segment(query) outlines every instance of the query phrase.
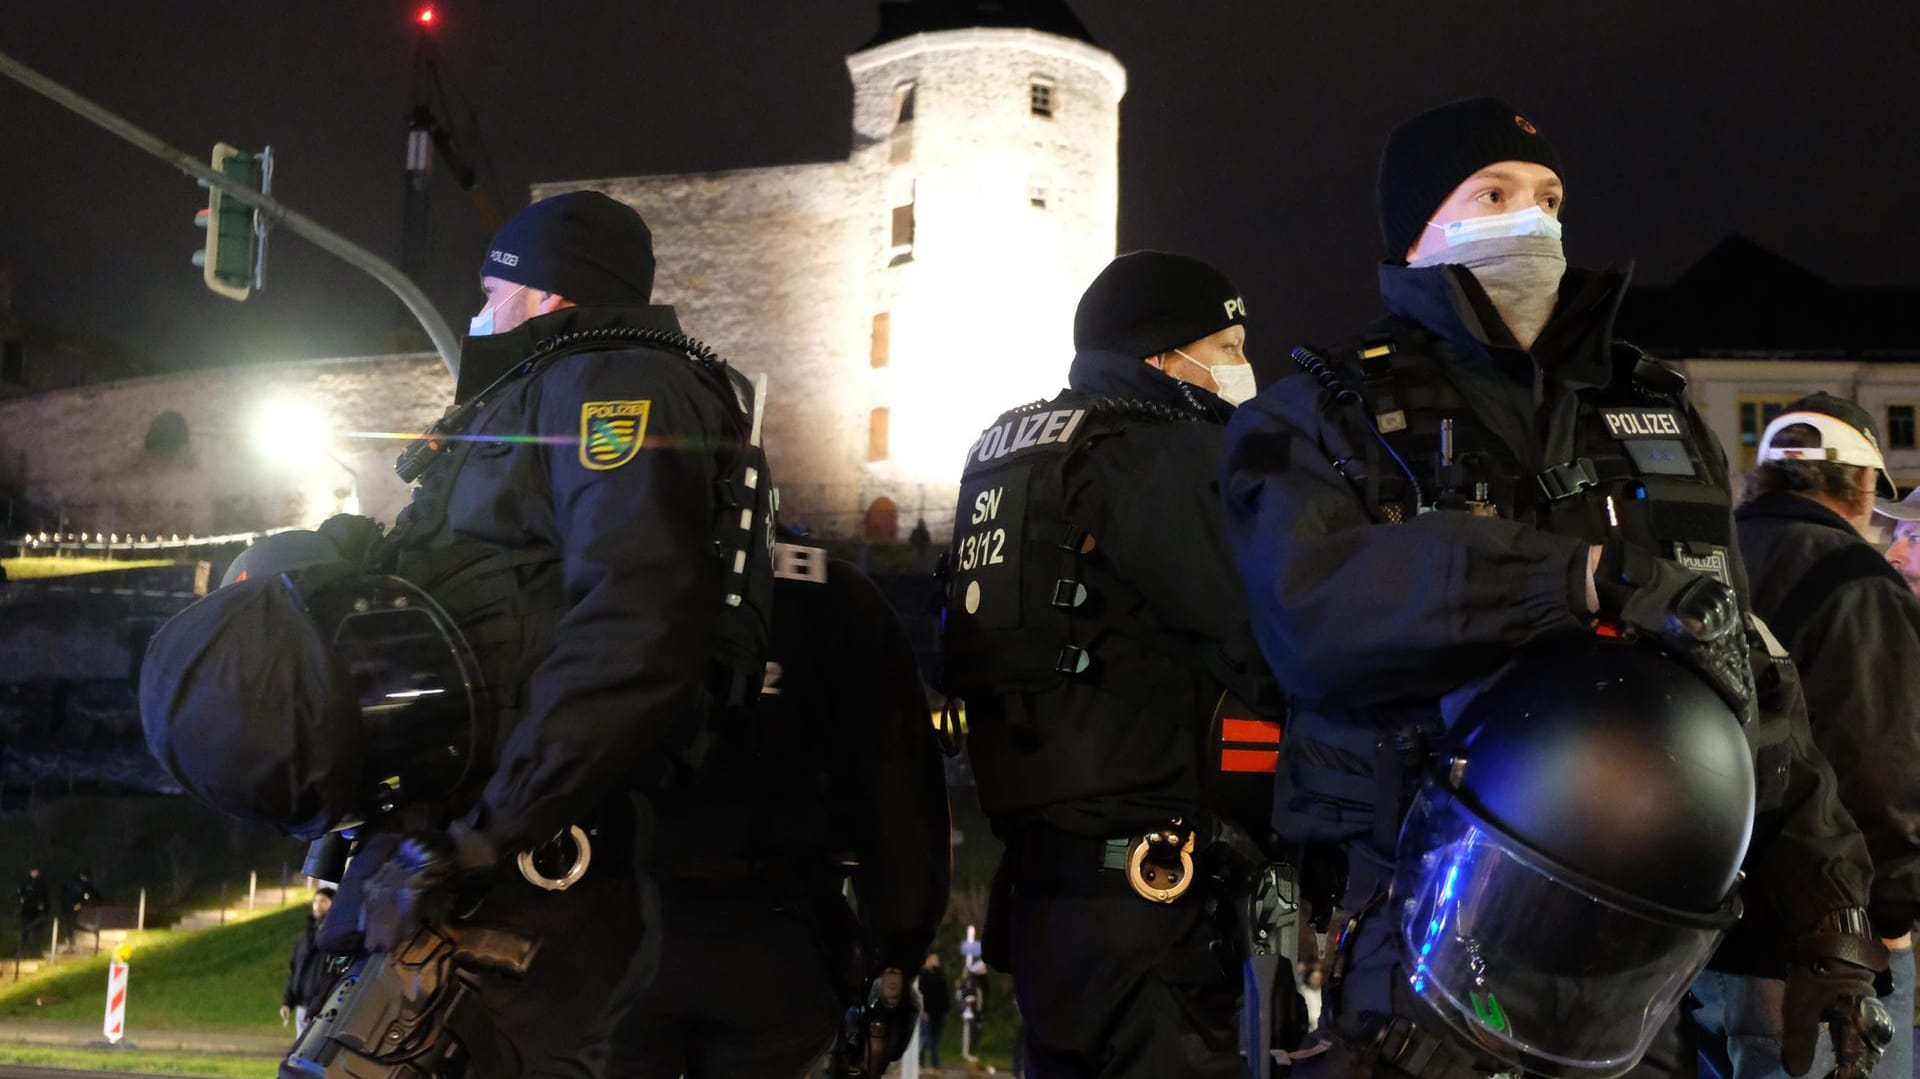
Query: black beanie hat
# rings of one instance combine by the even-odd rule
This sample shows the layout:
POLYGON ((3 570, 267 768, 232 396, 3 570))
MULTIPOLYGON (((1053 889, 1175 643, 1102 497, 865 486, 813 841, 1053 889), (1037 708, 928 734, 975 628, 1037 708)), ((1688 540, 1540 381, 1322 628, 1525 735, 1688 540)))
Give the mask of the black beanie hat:
POLYGON ((1377 189, 1381 228, 1389 260, 1399 261, 1417 241, 1421 229, 1451 192, 1479 169, 1504 160, 1539 163, 1565 178, 1556 149, 1526 117, 1507 103, 1490 97, 1452 102, 1408 119, 1393 130, 1380 157, 1377 189))
POLYGON ((490 241, 480 274, 557 294, 577 304, 647 304, 651 298, 655 264, 650 231, 636 210, 597 191, 578 191, 534 202, 514 215, 490 241))
POLYGON ((1074 319, 1074 344, 1077 351, 1108 351, 1142 359, 1195 341, 1246 320, 1246 307, 1239 291, 1221 271, 1197 258, 1155 251, 1137 251, 1117 257, 1095 279, 1080 299, 1074 319))

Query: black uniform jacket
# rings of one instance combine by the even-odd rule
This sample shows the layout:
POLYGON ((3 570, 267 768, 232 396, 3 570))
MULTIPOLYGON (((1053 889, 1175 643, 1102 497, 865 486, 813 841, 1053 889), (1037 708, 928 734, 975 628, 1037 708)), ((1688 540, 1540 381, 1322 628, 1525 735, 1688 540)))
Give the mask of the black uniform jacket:
MULTIPOLYGON (((1332 747, 1355 744, 1355 733, 1437 722, 1440 698, 1489 674, 1516 648, 1549 635, 1590 632, 1584 597, 1589 548, 1605 535, 1553 535, 1527 522, 1455 512, 1423 513, 1403 523, 1378 523, 1333 462, 1350 434, 1329 393, 1307 372, 1281 379, 1239 410, 1229 428, 1223 485, 1234 554, 1249 589, 1254 632, 1294 706, 1275 814, 1284 834, 1307 828, 1318 839, 1361 837, 1374 827, 1371 738, 1363 755, 1332 747), (1352 773, 1347 802, 1298 781, 1314 768, 1352 773)), ((1603 419, 1575 393, 1612 382, 1614 368, 1612 326, 1626 275, 1568 270, 1556 312, 1530 352, 1518 348, 1470 271, 1453 266, 1418 269, 1387 264, 1380 269, 1382 294, 1391 315, 1379 332, 1394 335, 1403 351, 1433 358, 1481 423, 1509 447, 1524 470, 1539 471, 1566 460, 1566 448, 1603 419)), ((1757 887, 1793 931, 1807 928, 1822 912, 1863 904, 1868 870, 1863 843, 1836 799, 1832 771, 1814 748, 1796 701, 1793 766, 1779 831, 1759 868, 1757 887)), ((1724 454, 1690 406, 1684 418, 1724 485, 1724 454)), ((1733 557, 1734 586, 1745 601, 1746 583, 1733 557)))
POLYGON ((684 906, 704 900, 719 910, 735 911, 741 903, 769 908, 803 902, 819 904, 818 934, 837 959, 846 906, 839 864, 851 854, 863 955, 877 965, 912 971, 922 962, 946 907, 950 866, 950 830, 944 768, 933 735, 927 697, 906 632, 878 587, 851 563, 828 559, 824 549, 778 547, 779 561, 800 550, 813 555, 802 577, 785 568, 776 582, 768 668, 762 696, 751 714, 722 729, 695 781, 657 795, 659 821, 655 860, 663 896, 684 906))
POLYGON ((1065 469, 1066 514, 1098 538, 1086 568, 1088 588, 1101 591, 1116 614, 1096 663, 1125 672, 1164 672, 1161 700, 1155 704, 1078 682, 1036 699, 1036 725, 1048 732, 1037 746, 1006 723, 975 723, 968 737, 984 806, 1002 834, 1031 822, 1080 836, 1120 836, 1202 808, 1201 756, 1207 725, 1224 687, 1263 714, 1277 715, 1285 708, 1248 624, 1244 592, 1233 570, 1219 509, 1217 467, 1231 405, 1154 370, 1137 357, 1082 351, 1069 369, 1070 391, 1093 397, 1149 402, 1182 414, 1175 422, 1128 422, 1072 458, 1065 469))
MULTIPOLYGON (((640 775, 643 757, 688 737, 705 717, 704 690, 724 584, 722 559, 715 553, 716 449, 739 435, 734 406, 703 381, 688 358, 667 349, 619 344, 567 355, 493 393, 467 432, 478 441, 449 493, 445 525, 425 546, 476 540, 513 551, 547 550, 558 554, 564 610, 546 640, 533 643, 540 654, 521 695, 521 714, 498 752, 499 763, 472 814, 453 828, 464 844, 477 835, 502 857, 554 835, 640 775), (632 424, 602 429, 607 417, 632 424)), ((462 358, 462 388, 533 354, 535 342, 572 332, 624 325, 679 330, 672 307, 569 308, 531 320, 513 332, 469 341, 462 358)))
POLYGON ((285 1007, 303 1007, 311 1014, 323 1007, 336 979, 334 974, 328 969, 332 956, 321 948, 316 939, 317 924, 310 914, 289 960, 289 974, 282 1001, 285 1007))
POLYGON ((782 679, 801 707, 811 709, 810 723, 828 782, 834 830, 861 863, 853 881, 866 950, 877 966, 911 972, 923 961, 947 908, 951 859, 951 832, 944 763, 934 740, 927 695, 907 633, 879 588, 850 563, 834 560, 823 583, 791 580, 776 581, 772 650, 783 666, 782 679))
POLYGON ((1736 511, 1742 553, 1753 588, 1754 607, 1786 643, 1800 672, 1814 739, 1837 773, 1841 800, 1864 834, 1875 866, 1869 912, 1880 935, 1892 938, 1906 933, 1920 916, 1920 606, 1902 580, 1841 516, 1811 499, 1787 492, 1757 496, 1736 511), (1810 571, 1835 555, 1823 580, 1809 581, 1810 571), (1792 598, 1803 584, 1816 592, 1792 598))

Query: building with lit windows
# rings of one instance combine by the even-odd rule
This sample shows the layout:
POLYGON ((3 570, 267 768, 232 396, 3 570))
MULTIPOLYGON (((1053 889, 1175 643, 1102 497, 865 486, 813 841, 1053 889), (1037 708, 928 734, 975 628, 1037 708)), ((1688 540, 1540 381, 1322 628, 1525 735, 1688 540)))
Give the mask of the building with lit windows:
POLYGON ((1689 378, 1689 394, 1722 443, 1736 474, 1752 469, 1761 433, 1787 404, 1812 392, 1823 391, 1858 401, 1877 421, 1889 468, 1904 490, 1920 482, 1920 445, 1916 441, 1916 413, 1920 411, 1920 324, 1912 317, 1920 308, 1920 289, 1839 287, 1742 236, 1725 239, 1670 285, 1632 289, 1621 314, 1618 334, 1662 358, 1679 361, 1689 378))

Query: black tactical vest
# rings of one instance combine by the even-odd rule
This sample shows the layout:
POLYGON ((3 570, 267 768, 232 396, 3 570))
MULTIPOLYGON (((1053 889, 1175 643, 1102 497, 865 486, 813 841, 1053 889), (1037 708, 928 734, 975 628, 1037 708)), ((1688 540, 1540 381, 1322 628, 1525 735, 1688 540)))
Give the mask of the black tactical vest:
POLYGON ((970 448, 961 481, 953 545, 946 557, 947 591, 943 622, 944 690, 966 702, 970 750, 983 808, 995 818, 1111 792, 1154 791, 1166 797, 1167 775, 1177 773, 1194 786, 1176 796, 1195 802, 1201 739, 1221 687, 1202 697, 1188 662, 1149 644, 1159 630, 1137 590, 1109 567, 1091 521, 1075 516, 1084 492, 1068 489, 1069 467, 1079 455, 1130 425, 1198 422, 1192 416, 1161 405, 1068 392, 1052 400, 1023 406, 1001 416, 970 448), (1171 762, 1155 742, 1177 745, 1183 759, 1171 762), (1184 727, 1189 736, 1167 742, 1167 724, 1184 727), (1136 737, 1151 726, 1156 737, 1136 737))
MULTIPOLYGON (((550 651, 553 631, 569 606, 563 589, 561 551, 540 543, 519 550, 455 536, 446 527, 450 496, 467 461, 484 440, 455 439, 427 465, 413 499, 394 530, 372 555, 383 572, 393 572, 426 590, 452 616, 473 649, 486 684, 481 694, 483 714, 493 717, 489 767, 479 771, 482 783, 497 761, 497 753, 522 714, 530 676, 550 651)), ((751 705, 763 678, 771 595, 771 480, 762 451, 748 442, 752 419, 744 404, 752 398, 745 380, 697 342, 666 330, 614 330, 573 333, 520 365, 473 400, 462 430, 481 425, 505 388, 537 374, 563 355, 643 344, 682 356, 649 355, 633 362, 691 362, 705 383, 730 406, 736 428, 715 456, 714 551, 729 569, 726 594, 713 599, 719 611, 707 686, 713 712, 751 705)), ((710 732, 702 729, 689 761, 696 762, 710 732)))
MULTIPOLYGON (((1502 517, 1599 544, 1617 535, 1734 587, 1744 582, 1731 564, 1731 498, 1723 465, 1707 447, 1714 436, 1686 408, 1684 377, 1626 344, 1615 344, 1609 384, 1565 394, 1550 407, 1540 468, 1522 462, 1521 452, 1490 430, 1424 345, 1407 337, 1374 337, 1326 364, 1300 360, 1323 384, 1323 414, 1337 464, 1376 521, 1392 525, 1427 512, 1463 512, 1502 517)), ((1310 804, 1284 822, 1290 838, 1306 841, 1343 839, 1369 829, 1390 855, 1390 830, 1380 813, 1390 810, 1397 821, 1400 783, 1418 774, 1414 756, 1440 736, 1435 709, 1410 706, 1371 717, 1372 724, 1309 721, 1294 728, 1287 772, 1295 796, 1310 804)), ((1786 786, 1794 678, 1754 634, 1752 660, 1762 693, 1760 718, 1745 728, 1755 755, 1760 835, 1767 814, 1779 808, 1786 786)))
POLYGON ((664 883, 734 892, 751 887, 772 906, 814 894, 834 876, 836 861, 849 866, 852 830, 835 817, 834 794, 860 764, 850 753, 834 759, 834 748, 847 740, 844 730, 825 730, 865 719, 833 715, 836 678, 843 677, 844 666, 833 662, 837 642, 820 639, 820 629, 834 624, 827 584, 829 554, 823 549, 776 542, 774 549, 775 596, 782 613, 773 633, 758 703, 721 726, 696 778, 655 798, 659 824, 652 863, 664 883))

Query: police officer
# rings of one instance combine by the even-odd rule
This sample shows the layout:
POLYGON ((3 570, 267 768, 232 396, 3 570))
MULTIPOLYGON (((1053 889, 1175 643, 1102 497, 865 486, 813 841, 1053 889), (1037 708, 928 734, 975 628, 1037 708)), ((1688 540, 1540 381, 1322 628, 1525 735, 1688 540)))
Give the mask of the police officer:
MULTIPOLYGON (((654 266, 649 232, 636 212, 602 195, 586 191, 537 202, 516 214, 489 243, 480 279, 487 298, 462 351, 452 411, 401 459, 402 478, 422 480, 395 531, 371 548, 372 523, 338 519, 323 529, 347 564, 366 563, 399 577, 345 578, 353 593, 330 619, 431 609, 441 655, 472 653, 453 677, 367 689, 378 650, 327 660, 313 651, 347 639, 329 624, 316 637, 274 610, 323 614, 321 567, 238 582, 210 596, 202 624, 231 607, 222 642, 244 655, 251 625, 276 626, 299 643, 260 663, 198 661, 188 619, 158 636, 141 695, 150 744, 188 788, 307 836, 351 825, 358 845, 319 943, 326 951, 372 954, 297 1045, 286 1074, 581 1074, 580 1043, 656 917, 638 866, 635 791, 652 791, 696 764, 702 737, 760 688, 770 576, 765 464, 755 445, 752 386, 680 330, 671 307, 649 306, 654 266), (470 744, 444 737, 409 751, 486 761, 452 791, 414 783, 410 760, 385 760, 364 735, 398 732, 407 708, 460 695, 477 682, 479 733, 470 744), (244 688, 278 670, 296 671, 285 719, 214 736, 221 719, 181 688, 219 673, 244 688)), ((411 661, 420 641, 412 636, 390 647, 395 665, 411 661)), ((254 691, 237 697, 256 712, 273 698, 254 691)))
POLYGON ((598 1074, 645 1079, 799 1075, 838 1036, 841 1073, 877 1077, 905 1048, 919 1011, 902 973, 916 970, 947 907, 949 829, 944 772, 913 650, 882 591, 854 566, 792 538, 775 546, 775 612, 764 690, 753 714, 721 733, 694 784, 661 793, 653 865, 663 900, 658 974, 649 965, 614 1000, 619 1013, 598 1074), (882 1022, 886 1043, 869 1056, 873 1020, 882 1022), (857 923, 842 893, 850 878, 858 912, 857 923))
POLYGON ((1225 688, 1270 709, 1275 695, 1251 635, 1222 534, 1214 479, 1226 418, 1253 390, 1245 353, 1245 306, 1238 289, 1215 268, 1190 257, 1144 250, 1117 258, 1089 286, 1076 311, 1069 388, 1053 399, 1013 409, 988 428, 967 454, 952 550, 944 645, 946 688, 967 706, 970 755, 983 808, 1006 845, 988 912, 986 959, 1013 976, 1033 1076, 1223 1076, 1243 1073, 1233 1019, 1239 977, 1217 945, 1219 896, 1195 878, 1210 870, 1209 844, 1217 830, 1203 797, 1202 746, 1209 716, 1225 688))
MULTIPOLYGON (((1747 914, 1717 961, 1767 964, 1789 978, 1787 1039, 1809 1046, 1825 1015, 1871 995, 1877 947, 1861 917, 1869 868, 1861 838, 1836 802, 1832 772, 1811 746, 1793 672, 1757 646, 1741 620, 1747 589, 1734 548, 1724 456, 1686 399, 1683 379, 1611 335, 1626 276, 1568 268, 1561 247, 1564 176, 1556 149, 1523 114, 1491 98, 1450 103, 1403 123, 1388 140, 1379 171, 1379 210, 1388 253, 1379 278, 1389 316, 1363 339, 1324 355, 1296 349, 1298 371, 1236 414, 1228 438, 1225 485, 1229 526, 1262 648, 1295 704, 1274 812, 1289 839, 1345 844, 1350 872, 1342 906, 1352 919, 1333 969, 1322 1030, 1331 1048, 1295 1067, 1308 1075, 1444 1074, 1432 1013, 1409 999, 1410 982, 1386 902, 1401 814, 1413 780, 1447 744, 1442 709, 1521 646, 1551 636, 1590 634, 1597 620, 1685 661, 1743 717, 1757 754, 1759 814, 1745 895, 1747 914)), ((1453 1057, 1463 1071, 1512 1066, 1512 1057, 1453 1057)))

